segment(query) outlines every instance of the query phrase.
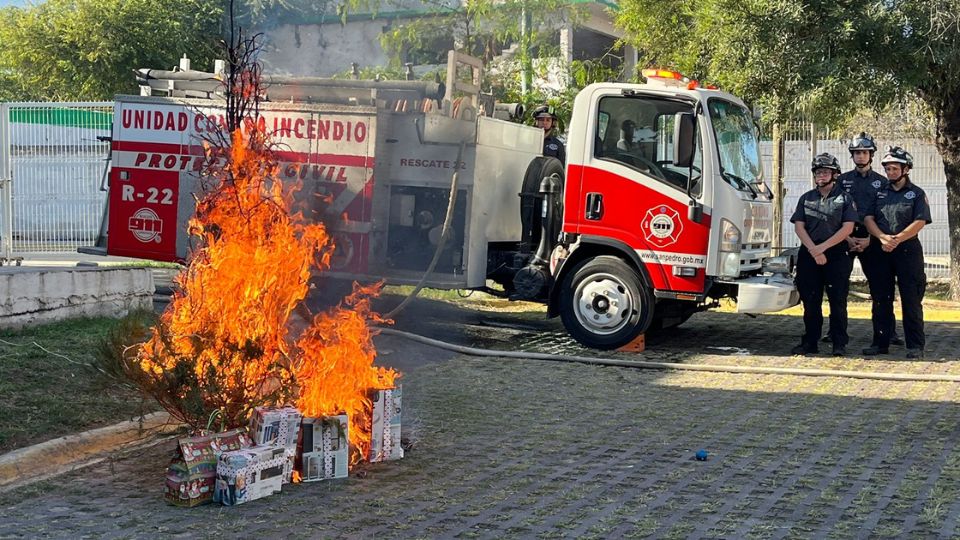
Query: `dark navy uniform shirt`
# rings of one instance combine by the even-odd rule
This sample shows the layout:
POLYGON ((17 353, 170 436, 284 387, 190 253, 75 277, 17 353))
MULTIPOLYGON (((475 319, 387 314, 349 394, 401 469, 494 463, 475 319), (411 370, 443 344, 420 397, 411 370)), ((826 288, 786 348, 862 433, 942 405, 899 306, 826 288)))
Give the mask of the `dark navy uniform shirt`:
POLYGON ((874 203, 866 215, 873 215, 879 229, 886 234, 898 234, 915 221, 921 220, 928 224, 932 222, 931 212, 926 194, 922 189, 911 183, 908 178, 905 186, 899 191, 894 190, 892 186, 888 185, 882 190, 878 192, 874 203))
MULTIPOLYGON (((866 175, 862 175, 855 169, 839 175, 838 183, 844 191, 852 197, 858 215, 857 224, 862 225, 867 212, 874 202, 877 194, 887 185, 888 179, 871 169, 866 175)), ((869 236, 864 227, 857 227, 858 231, 855 231, 854 236, 865 237, 869 236)))
POLYGON ((563 143, 556 137, 552 136, 548 136, 544 138, 543 155, 556 158, 565 164, 565 149, 563 143))
POLYGON ((845 222, 856 222, 858 216, 853 203, 852 197, 845 192, 839 184, 835 184, 833 188, 826 197, 821 196, 820 191, 816 188, 802 195, 798 201, 796 210, 790 219, 791 223, 804 222, 804 227, 812 240, 817 244, 824 242, 838 232, 845 222))

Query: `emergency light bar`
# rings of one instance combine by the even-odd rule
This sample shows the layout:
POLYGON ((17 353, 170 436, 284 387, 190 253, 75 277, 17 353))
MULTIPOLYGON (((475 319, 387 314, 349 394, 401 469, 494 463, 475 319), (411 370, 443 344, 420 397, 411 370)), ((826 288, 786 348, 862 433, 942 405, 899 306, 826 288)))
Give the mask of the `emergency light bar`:
MULTIPOLYGON (((647 79, 648 83, 657 83, 664 86, 681 87, 685 87, 690 90, 700 87, 699 81, 690 79, 679 72, 676 71, 651 68, 641 70, 642 75, 647 79)), ((711 90, 718 89, 713 85, 709 85, 704 88, 711 90)))
POLYGON ((642 75, 646 78, 671 79, 679 81, 689 80, 679 72, 675 71, 656 69, 642 69, 642 75))
POLYGON ((649 83, 659 84, 663 86, 679 87, 688 86, 689 88, 690 79, 676 71, 666 70, 652 68, 650 69, 643 69, 641 73, 646 78, 649 83))

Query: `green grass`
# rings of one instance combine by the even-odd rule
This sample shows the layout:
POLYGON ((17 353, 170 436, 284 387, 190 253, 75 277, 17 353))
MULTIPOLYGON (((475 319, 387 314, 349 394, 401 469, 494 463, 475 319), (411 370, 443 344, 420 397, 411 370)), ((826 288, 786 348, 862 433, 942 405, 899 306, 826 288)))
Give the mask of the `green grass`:
MULTIPOLYGON (((545 311, 543 303, 523 301, 513 301, 480 291, 457 289, 435 289, 425 288, 418 292, 417 298, 422 299, 438 300, 470 307, 486 309, 493 311, 527 312, 536 311, 534 312, 545 311)), ((402 285, 390 285, 385 287, 382 294, 402 298, 407 296, 414 290, 414 286, 402 285)))
POLYGON ((14 331, 0 331, 0 424, 0 453, 58 437, 132 418, 157 409, 155 404, 145 405, 138 393, 97 372, 91 365, 102 340, 117 323, 114 318, 68 320, 14 331))

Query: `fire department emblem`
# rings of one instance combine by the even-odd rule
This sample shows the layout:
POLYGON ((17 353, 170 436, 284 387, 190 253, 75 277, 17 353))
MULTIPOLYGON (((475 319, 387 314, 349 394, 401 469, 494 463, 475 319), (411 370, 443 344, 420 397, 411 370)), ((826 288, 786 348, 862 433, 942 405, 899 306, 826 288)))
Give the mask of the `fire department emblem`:
POLYGON ((663 248, 676 242, 682 232, 682 224, 679 214, 675 209, 665 206, 660 206, 652 209, 648 209, 644 218, 641 223, 641 227, 647 241, 657 247, 663 248))
POLYGON ((881 181, 879 180, 874 180, 871 185, 875 188, 878 189, 881 187, 881 181))
POLYGON ((908 199, 909 200, 913 199, 916 197, 916 193, 912 191, 908 191, 908 192, 904 194, 904 198, 908 199))
POLYGON ((128 228, 139 241, 146 243, 153 241, 158 243, 161 242, 162 225, 162 221, 154 211, 148 208, 141 208, 134 213, 129 219, 128 224, 128 228))

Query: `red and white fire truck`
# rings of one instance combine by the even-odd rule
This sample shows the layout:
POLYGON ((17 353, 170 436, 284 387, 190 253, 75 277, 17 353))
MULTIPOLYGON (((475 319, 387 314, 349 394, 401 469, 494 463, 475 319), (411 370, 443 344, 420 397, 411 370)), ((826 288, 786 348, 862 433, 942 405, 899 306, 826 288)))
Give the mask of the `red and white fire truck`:
MULTIPOLYGON (((781 310, 798 303, 787 257, 771 257, 772 197, 764 182, 753 115, 739 98, 719 90, 700 87, 672 72, 649 70, 646 84, 604 83, 590 85, 577 95, 567 135, 567 164, 541 156, 543 132, 505 118, 522 112, 519 107, 491 103, 479 91, 478 61, 451 53, 447 85, 414 81, 369 81, 269 77, 258 122, 277 139, 283 179, 303 181, 302 196, 332 231, 336 247, 331 276, 416 284, 437 258, 425 284, 444 289, 488 289, 496 282, 510 298, 544 301, 550 316, 560 316, 570 334, 584 345, 608 350, 625 345, 647 330, 673 327, 724 297, 736 298, 738 312, 757 313, 781 310), (472 80, 458 81, 458 66, 468 65, 472 80), (452 231, 440 242, 445 221, 452 231), (457 183, 450 207, 452 181, 457 183)), ((186 68, 178 71, 138 70, 143 96, 117 96, 112 136, 107 253, 169 261, 185 260, 191 242, 184 223, 192 214, 205 134, 223 125, 222 77, 186 68)))

